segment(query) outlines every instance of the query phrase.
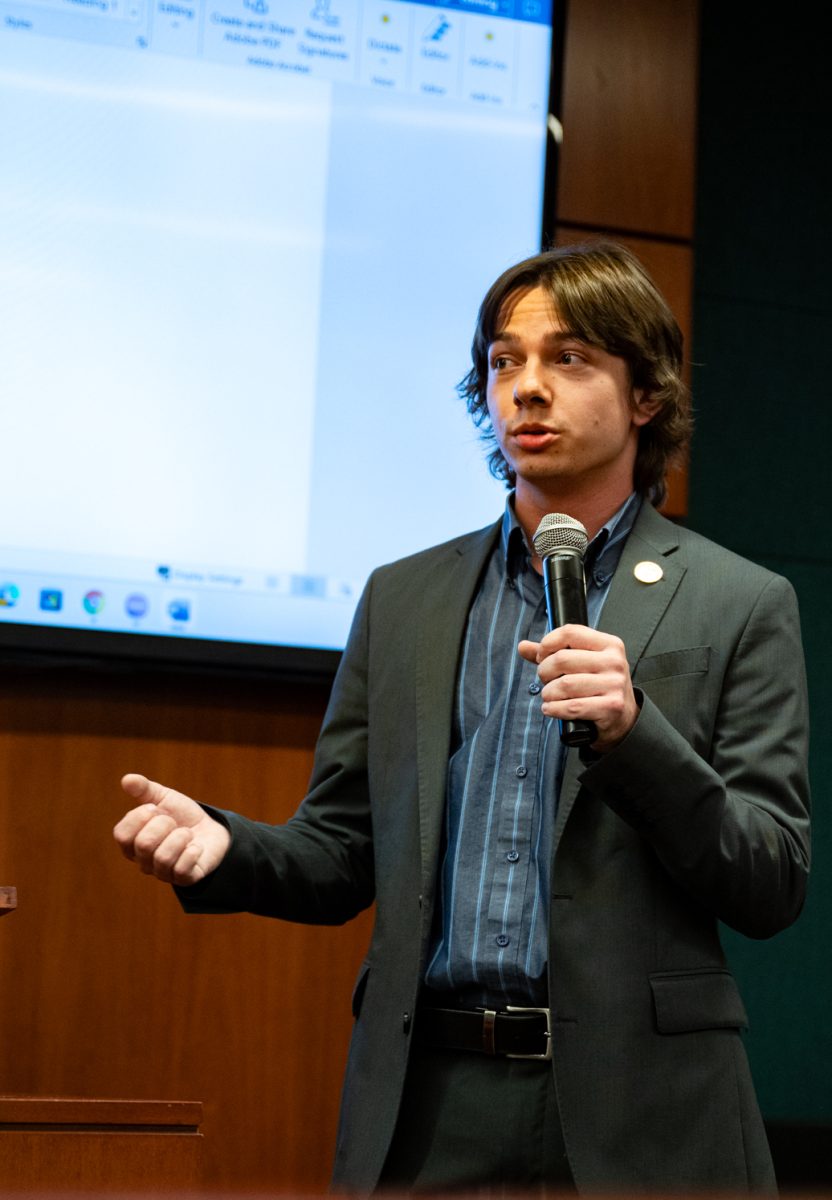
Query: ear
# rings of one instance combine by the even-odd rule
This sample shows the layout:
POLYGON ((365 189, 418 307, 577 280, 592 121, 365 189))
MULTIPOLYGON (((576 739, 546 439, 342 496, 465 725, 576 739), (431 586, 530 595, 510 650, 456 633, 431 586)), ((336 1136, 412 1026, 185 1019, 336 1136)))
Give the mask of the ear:
POLYGON ((661 401, 653 397, 643 389, 633 389, 631 408, 632 421, 635 426, 641 427, 649 423, 661 409, 662 405, 661 401))

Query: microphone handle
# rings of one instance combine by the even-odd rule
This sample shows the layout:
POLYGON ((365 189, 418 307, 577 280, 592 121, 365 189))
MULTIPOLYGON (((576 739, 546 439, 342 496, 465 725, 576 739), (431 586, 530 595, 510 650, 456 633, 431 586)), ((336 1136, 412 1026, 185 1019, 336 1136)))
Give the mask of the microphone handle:
MULTIPOLYGON (((577 550, 557 550, 542 559, 544 589, 547 615, 550 629, 557 628, 565 624, 578 624, 587 625, 586 589, 583 566, 583 557, 577 550)), ((586 720, 558 720, 560 741, 567 746, 588 746, 598 738, 597 728, 594 722, 586 720)))

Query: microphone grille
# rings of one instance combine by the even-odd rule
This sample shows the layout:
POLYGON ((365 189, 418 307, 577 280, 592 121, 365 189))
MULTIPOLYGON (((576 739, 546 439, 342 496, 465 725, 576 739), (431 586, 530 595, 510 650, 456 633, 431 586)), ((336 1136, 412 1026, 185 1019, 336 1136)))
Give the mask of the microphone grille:
POLYGON ((583 524, 576 519, 561 513, 550 513, 543 517, 533 537, 533 545, 538 557, 543 558, 559 550, 573 549, 583 556, 588 546, 588 534, 583 524))

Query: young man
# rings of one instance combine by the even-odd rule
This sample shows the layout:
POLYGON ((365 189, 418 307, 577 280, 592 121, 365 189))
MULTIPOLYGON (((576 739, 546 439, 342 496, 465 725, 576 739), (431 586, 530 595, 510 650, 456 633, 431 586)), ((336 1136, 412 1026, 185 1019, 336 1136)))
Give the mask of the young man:
POLYGON ((344 1092, 334 1182, 339 1190, 525 1189, 545 1184, 592 1190, 772 1190, 774 1175, 740 1037, 746 1013, 719 946, 717 920, 758 938, 786 927, 800 912, 808 867, 807 716, 799 628, 793 591, 784 580, 664 520, 650 503, 662 498, 665 470, 690 432, 678 326, 648 276, 626 249, 601 243, 547 252, 508 270, 490 289, 479 312, 471 372, 461 387, 475 421, 492 441, 491 468, 513 488, 498 525, 375 571, 365 590, 324 721, 309 793, 288 825, 276 828, 210 809, 137 775, 122 784, 138 804, 116 827, 117 842, 143 869, 175 884, 189 912, 249 911, 306 922, 343 922, 376 899, 377 923, 352 1001, 356 1020, 344 1092), (585 525, 588 623, 548 631, 539 567, 530 541, 542 516, 565 512, 585 525), (594 721, 598 738, 581 753, 561 746, 555 718, 594 721))

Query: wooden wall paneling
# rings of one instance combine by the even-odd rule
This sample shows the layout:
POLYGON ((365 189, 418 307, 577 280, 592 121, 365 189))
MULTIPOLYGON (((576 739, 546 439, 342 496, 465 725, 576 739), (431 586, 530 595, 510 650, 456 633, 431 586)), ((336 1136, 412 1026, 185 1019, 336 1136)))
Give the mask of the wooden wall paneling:
MULTIPOLYGON (((566 244, 605 234, 624 242, 640 257, 667 298, 682 328, 688 353, 687 378, 690 383, 691 311, 693 284, 693 247, 698 81, 698 42, 699 0, 681 0, 669 6, 660 0, 633 0, 624 6, 613 0, 570 0, 564 51, 562 101, 563 143, 559 154, 556 243, 566 244)), ((677 519, 687 516, 688 462, 670 473, 664 513, 677 519)))
POLYGON ((626 0, 569 0, 563 74, 562 101, 563 144, 559 155, 558 221, 683 238, 692 238, 694 217, 698 22, 698 0, 626 0))
POLYGON ((21 675, 0 685, 0 878, 14 879, 21 901, 0 942, 0 977, 16 1003, 6 1010, 0 1046, 0 1092, 203 1100, 206 1184, 221 1191, 236 1186, 322 1191, 327 1182, 332 1158, 340 1084, 351 1023, 350 990, 368 938, 369 916, 342 929, 312 929, 246 916, 186 917, 169 888, 143 876, 120 856, 110 835, 125 806, 117 781, 124 770, 139 770, 207 800, 274 822, 288 818, 305 790, 326 695, 319 689, 140 680, 130 683, 111 677, 21 675))

